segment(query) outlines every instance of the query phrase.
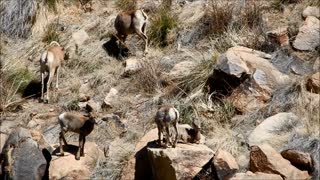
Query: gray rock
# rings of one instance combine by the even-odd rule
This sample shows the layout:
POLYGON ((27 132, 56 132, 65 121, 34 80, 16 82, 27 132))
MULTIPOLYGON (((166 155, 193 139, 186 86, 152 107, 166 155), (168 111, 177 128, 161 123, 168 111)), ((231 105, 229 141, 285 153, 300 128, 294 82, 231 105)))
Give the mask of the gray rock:
POLYGON ((320 18, 320 11, 319 7, 313 6, 309 6, 305 9, 304 10, 302 14, 303 17, 306 18, 309 16, 313 16, 317 18, 320 18))
POLYGON ((312 16, 308 16, 305 21, 303 26, 301 27, 300 27, 298 35, 297 34, 296 38, 293 43, 293 47, 299 50, 310 51, 316 50, 315 49, 316 47, 320 45, 320 22, 317 18, 312 16))

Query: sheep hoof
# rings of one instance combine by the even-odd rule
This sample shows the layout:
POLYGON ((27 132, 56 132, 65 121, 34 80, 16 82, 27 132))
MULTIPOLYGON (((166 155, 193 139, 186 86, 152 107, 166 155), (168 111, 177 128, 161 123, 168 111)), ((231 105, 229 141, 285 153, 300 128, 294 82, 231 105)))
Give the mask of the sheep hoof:
POLYGON ((75 158, 76 160, 80 160, 80 157, 76 156, 75 158))
POLYGON ((62 153, 57 153, 57 156, 64 156, 64 155, 63 151, 62 153))

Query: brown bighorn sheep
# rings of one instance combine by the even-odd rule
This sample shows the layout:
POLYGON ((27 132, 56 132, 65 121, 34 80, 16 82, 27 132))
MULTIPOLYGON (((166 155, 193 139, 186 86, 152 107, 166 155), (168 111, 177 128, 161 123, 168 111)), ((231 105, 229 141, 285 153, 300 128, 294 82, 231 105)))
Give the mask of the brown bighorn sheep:
POLYGON ((179 132, 178 141, 184 143, 200 143, 201 136, 200 129, 201 131, 201 126, 199 121, 193 120, 192 124, 192 128, 190 128, 190 126, 179 125, 178 128, 179 132))
POLYGON ((168 142, 173 146, 171 147, 176 147, 177 142, 179 134, 178 131, 177 127, 178 125, 179 113, 177 109, 172 105, 168 104, 170 105, 162 105, 158 110, 155 117, 155 121, 157 125, 158 131, 158 142, 160 146, 162 145, 161 142, 161 133, 165 132, 166 140, 165 147, 168 147, 168 142), (173 126, 176 132, 176 135, 174 143, 172 144, 170 137, 170 125, 174 125, 173 126))
POLYGON ((147 42, 148 38, 146 35, 146 27, 148 19, 148 17, 145 12, 141 9, 137 10, 133 10, 120 12, 116 17, 114 25, 117 32, 116 36, 120 41, 121 44, 126 47, 125 43, 126 37, 130 34, 136 33, 140 38, 144 40, 145 44, 144 51, 144 53, 147 53, 147 42))
POLYGON ((56 89, 58 89, 58 80, 60 68, 65 58, 65 53, 64 48, 61 47, 58 42, 54 41, 52 41, 49 46, 50 46, 46 51, 42 53, 40 61, 41 82, 42 87, 41 88, 41 100, 44 100, 44 76, 46 72, 49 74, 49 78, 47 84, 47 92, 46 99, 48 103, 49 101, 49 89, 51 85, 51 83, 53 79, 54 74, 56 73, 56 89))
POLYGON ((69 131, 80 134, 79 135, 79 147, 75 158, 78 160, 80 159, 80 156, 84 156, 84 147, 86 139, 85 140, 86 136, 90 134, 94 128, 94 124, 96 124, 95 117, 96 117, 94 113, 90 111, 88 115, 84 115, 76 113, 66 112, 59 115, 58 120, 60 124, 61 128, 61 131, 59 135, 60 147, 60 154, 58 154, 62 156, 65 154, 64 153, 62 145, 63 142, 66 146, 68 145, 65 139, 64 134, 69 131))

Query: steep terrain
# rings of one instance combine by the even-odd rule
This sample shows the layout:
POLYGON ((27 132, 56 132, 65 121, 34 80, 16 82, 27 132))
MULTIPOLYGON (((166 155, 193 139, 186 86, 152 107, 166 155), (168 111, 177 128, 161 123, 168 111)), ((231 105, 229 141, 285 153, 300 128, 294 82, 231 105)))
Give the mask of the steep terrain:
POLYGON ((135 179, 191 179, 222 179, 226 177, 236 179, 295 179, 319 179, 320 152, 319 126, 320 122, 320 35, 319 10, 320 4, 319 0, 294 1, 290 0, 254 1, 235 0, 231 1, 184 0, 174 1, 170 6, 167 1, 153 0, 75 0, 71 1, 43 0, 2 0, 0 4, 1 25, 0 54, 1 59, 0 100, 0 149, 1 177, 22 177, 21 168, 30 161, 34 166, 33 177, 49 177, 53 179, 70 178, 135 179), (162 102, 173 104, 180 113, 180 124, 191 124, 193 117, 201 121, 201 131, 206 141, 199 144, 178 144, 177 148, 160 149, 153 143, 157 138, 154 120, 155 113, 162 102), (57 118, 60 113, 67 111, 84 112, 86 104, 98 112, 97 125, 87 139, 84 157, 78 162, 72 157, 78 144, 78 134, 66 133, 67 141, 74 145, 64 157, 57 157, 60 127, 57 118), (126 41, 129 52, 119 55, 119 41, 113 41, 111 36, 116 34, 114 21, 119 11, 142 7, 149 17, 147 32, 149 40, 148 55, 143 55, 144 42, 136 35, 129 35, 126 41), (39 101, 41 86, 39 57, 52 41, 58 41, 65 49, 69 58, 63 64, 60 74, 58 91, 53 87, 49 105, 39 101), (29 151, 37 152, 32 159, 22 158, 29 151), (22 147, 28 149, 23 155, 22 147))

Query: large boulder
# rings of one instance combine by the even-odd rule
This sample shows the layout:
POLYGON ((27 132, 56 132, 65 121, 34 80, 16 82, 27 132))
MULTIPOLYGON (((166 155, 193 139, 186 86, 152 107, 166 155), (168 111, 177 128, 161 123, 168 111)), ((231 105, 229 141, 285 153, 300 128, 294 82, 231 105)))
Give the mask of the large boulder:
POLYGON ((299 50, 311 51, 315 50, 316 47, 320 45, 320 22, 317 18, 312 16, 308 16, 305 21, 303 26, 301 27, 300 27, 298 35, 297 34, 296 38, 293 43, 293 47, 299 50))
POLYGON ((250 171, 249 171, 245 173, 236 173, 235 176, 231 177, 230 180, 283 180, 283 179, 280 175, 267 173, 263 173, 259 172, 253 173, 250 171))
MULTIPOLYGON (((80 160, 76 160, 75 158, 75 154, 78 148, 77 146, 72 145, 70 144, 75 144, 79 145, 76 142, 74 143, 69 144, 67 151, 65 151, 65 155, 60 157, 61 156, 52 156, 52 160, 50 164, 49 171, 49 178, 52 179, 90 179, 91 172, 96 165, 96 163, 101 156, 102 158, 102 154, 103 154, 96 144, 92 142, 86 142, 84 149, 85 156, 80 158, 80 160)), ((58 148, 54 151, 56 152, 60 149, 58 148)))
POLYGON ((306 86, 307 90, 313 93, 315 93, 320 94, 320 71, 318 72, 317 72, 310 76, 307 80, 306 86))
POLYGON ((153 174, 153 178, 158 180, 167 179, 191 179, 197 175, 203 168, 204 166, 208 164, 214 155, 213 151, 206 146, 201 144, 180 144, 178 143, 176 148, 170 148, 164 149, 151 147, 147 148, 148 152, 148 156, 152 169, 153 174))
POLYGON ((255 93, 260 91, 260 89, 268 94, 272 92, 277 86, 290 82, 289 76, 282 73, 270 62, 271 55, 267 54, 263 52, 240 46, 236 46, 228 49, 218 60, 214 69, 213 74, 207 81, 208 87, 210 92, 217 92, 221 94, 229 96, 233 91, 235 89, 240 86, 243 82, 247 80, 250 86, 244 87, 251 90, 243 96, 247 96, 248 93, 253 95, 253 97, 258 96, 263 96, 263 99, 267 99, 271 97, 263 94, 255 93))
POLYGON ((293 165, 299 169, 302 170, 307 170, 308 172, 312 172, 313 168, 313 161, 311 155, 308 153, 301 152, 296 150, 289 149, 281 152, 282 157, 290 161, 292 165, 293 165))
POLYGON ((46 144, 42 138, 34 134, 35 138, 32 135, 29 130, 22 128, 17 128, 11 132, 3 148, 0 159, 3 159, 2 170, 4 178, 15 179, 37 179, 48 178, 47 168, 51 157, 49 150, 44 148, 46 144))
POLYGON ((319 7, 313 6, 307 6, 309 7, 305 8, 302 14, 303 17, 305 18, 309 16, 313 16, 317 18, 320 18, 320 11, 319 7))
POLYGON ((139 60, 135 58, 129 58, 124 61, 123 65, 125 68, 123 74, 123 76, 127 77, 139 71, 143 68, 142 62, 139 60))
POLYGON ((269 145, 268 144, 264 144, 262 145, 257 146, 253 146, 251 147, 250 158, 250 171, 255 172, 260 172, 274 174, 279 174, 282 178, 287 179, 301 179, 301 180, 305 179, 309 179, 309 176, 307 171, 302 171, 293 166, 289 161, 285 159, 274 149, 269 145))
POLYGON ((253 130, 249 136, 248 141, 251 146, 253 145, 257 145, 267 143, 271 145, 276 148, 280 148, 281 147, 283 143, 287 142, 292 132, 294 132, 295 128, 299 127, 300 123, 299 124, 299 119, 295 114, 291 113, 279 113, 266 119, 253 130))
POLYGON ((216 154, 213 160, 213 166, 218 178, 221 179, 228 179, 234 175, 239 169, 239 167, 234 157, 229 153, 223 150, 218 150, 218 152, 216 152, 216 154))
POLYGON ((109 92, 104 99, 103 104, 103 106, 108 107, 113 107, 113 106, 117 100, 118 96, 117 93, 118 95, 118 90, 114 88, 111 88, 109 91, 109 92))

